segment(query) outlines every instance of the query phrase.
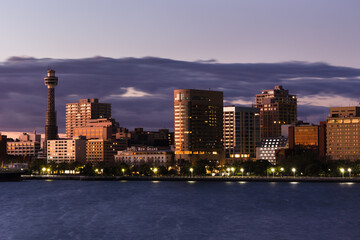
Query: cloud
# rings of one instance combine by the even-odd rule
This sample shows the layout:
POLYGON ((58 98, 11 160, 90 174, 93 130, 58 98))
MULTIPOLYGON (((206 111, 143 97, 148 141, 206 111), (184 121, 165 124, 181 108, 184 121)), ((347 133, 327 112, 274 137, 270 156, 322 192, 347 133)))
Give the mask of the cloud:
POLYGON ((112 94, 107 97, 107 98, 111 99, 112 98, 116 98, 120 97, 127 98, 139 98, 144 97, 153 96, 152 94, 144 92, 144 91, 137 90, 133 87, 123 87, 122 90, 125 90, 125 93, 119 94, 112 94))
POLYGON ((276 85, 281 85, 291 93, 298 95, 299 106, 298 107, 299 119, 315 122, 326 119, 329 111, 328 107, 339 104, 346 106, 359 103, 360 75, 360 69, 337 66, 333 66, 323 63, 291 62, 264 64, 244 64, 238 63, 224 64, 213 61, 190 62, 151 57, 141 58, 125 58, 117 59, 102 57, 79 59, 37 59, 29 57, 13 57, 0 64, 0 131, 33 131, 44 132, 45 118, 45 113, 47 105, 47 90, 44 84, 44 79, 48 65, 56 70, 56 74, 59 78, 59 83, 56 89, 56 106, 59 131, 65 133, 65 103, 75 102, 82 98, 98 98, 100 102, 107 102, 112 103, 112 115, 122 126, 132 129, 136 127, 142 127, 146 129, 173 128, 173 90, 178 88, 207 89, 223 91, 225 104, 236 104, 250 106, 255 100, 255 95, 266 89, 271 89, 276 85))

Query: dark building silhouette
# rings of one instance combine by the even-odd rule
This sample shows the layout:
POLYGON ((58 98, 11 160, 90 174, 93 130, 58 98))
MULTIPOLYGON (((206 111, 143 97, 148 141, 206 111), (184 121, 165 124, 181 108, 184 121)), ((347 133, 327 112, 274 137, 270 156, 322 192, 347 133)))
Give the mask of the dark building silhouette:
POLYGON ((45 132, 44 153, 45 157, 47 153, 47 140, 53 140, 57 138, 58 136, 58 130, 56 118, 55 103, 55 87, 56 87, 58 83, 58 79, 55 75, 55 71, 51 69, 50 68, 47 72, 47 77, 44 78, 45 84, 47 86, 48 90, 48 105, 46 113, 46 121, 45 132))
POLYGON ((0 161, 4 161, 6 160, 7 152, 7 136, 3 135, 2 136, 0 132, 0 161))
POLYGON ((256 102, 255 106, 260 109, 260 126, 261 138, 273 137, 277 137, 281 136, 281 125, 287 124, 291 124, 296 123, 297 119, 297 100, 296 95, 290 95, 288 90, 286 90, 281 86, 275 86, 274 89, 268 90, 263 90, 261 94, 256 94, 256 102))

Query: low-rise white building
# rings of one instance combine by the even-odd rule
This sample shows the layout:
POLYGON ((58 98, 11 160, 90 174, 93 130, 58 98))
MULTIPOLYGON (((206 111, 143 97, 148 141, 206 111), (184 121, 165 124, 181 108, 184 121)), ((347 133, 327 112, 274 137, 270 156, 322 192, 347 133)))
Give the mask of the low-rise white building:
POLYGON ((48 140, 47 143, 47 162, 63 163, 63 162, 67 163, 71 163, 76 161, 79 162, 84 162, 86 159, 86 140, 82 138, 83 139, 64 139, 48 140))
POLYGON ((113 156, 115 157, 115 162, 120 162, 132 165, 139 165, 147 163, 148 164, 156 166, 167 166, 172 164, 173 163, 174 155, 173 151, 169 150, 159 150, 158 148, 154 147, 130 147, 125 150, 121 151, 118 151, 117 155, 113 156))
POLYGON ((276 152, 279 148, 280 149, 288 148, 288 138, 282 137, 268 137, 270 138, 266 138, 262 139, 260 146, 256 148, 256 159, 259 160, 266 160, 270 162, 271 164, 276 165, 276 152))

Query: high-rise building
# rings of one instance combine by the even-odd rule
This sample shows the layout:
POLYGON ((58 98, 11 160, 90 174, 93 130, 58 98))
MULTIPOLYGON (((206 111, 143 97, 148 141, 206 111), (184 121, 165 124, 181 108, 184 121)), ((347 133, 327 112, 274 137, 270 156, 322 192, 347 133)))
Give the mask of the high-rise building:
POLYGON ((196 161, 196 160, 203 159, 220 161, 224 160, 223 131, 223 93, 218 91, 186 89, 174 90, 174 127, 175 131, 174 135, 175 143, 175 156, 176 160, 196 161))
POLYGON ((114 155, 116 155, 118 151, 123 150, 125 149, 123 143, 116 140, 93 139, 92 139, 86 141, 86 161, 89 162, 105 162, 109 163, 110 162, 114 162, 114 155))
POLYGON ((360 159, 360 107, 331 107, 330 110, 330 116, 327 120, 326 129, 326 140, 327 156, 329 160, 346 160, 355 161, 360 159))
POLYGON ((47 77, 44 78, 45 85, 47 86, 48 90, 48 105, 46 113, 46 122, 45 131, 44 152, 46 157, 46 148, 47 140, 52 140, 57 138, 58 136, 58 129, 56 120, 55 101, 55 87, 56 87, 58 83, 58 79, 55 75, 55 71, 51 69, 50 68, 47 72, 47 77))
POLYGON ((260 110, 256 108, 248 107, 229 106, 225 106, 223 110, 224 118, 224 144, 226 153, 226 157, 231 158, 256 158, 256 148, 260 141, 260 110))
POLYGON ((261 94, 256 94, 256 102, 255 106, 260 109, 260 126, 261 138, 273 137, 277 137, 281 136, 281 125, 286 124, 291 124, 297 122, 297 100, 296 95, 290 95, 288 90, 284 90, 282 86, 276 86, 271 90, 263 90, 261 94))
POLYGON ((66 134, 68 138, 74 137, 74 128, 85 127, 89 119, 111 118, 111 104, 107 103, 99 103, 98 99, 80 99, 78 103, 70 103, 66 104, 66 134))

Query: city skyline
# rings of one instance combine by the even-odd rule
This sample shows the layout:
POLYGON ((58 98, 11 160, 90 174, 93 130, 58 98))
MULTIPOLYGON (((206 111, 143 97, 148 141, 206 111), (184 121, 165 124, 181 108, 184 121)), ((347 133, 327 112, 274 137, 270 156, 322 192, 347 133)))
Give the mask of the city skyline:
POLYGON ((202 89, 210 89, 224 92, 224 105, 234 105, 249 106, 255 102, 255 95, 264 89, 271 89, 276 85, 282 85, 298 97, 299 120, 316 123, 326 119, 329 113, 329 107, 357 105, 360 101, 356 88, 359 84, 360 69, 333 66, 317 63, 294 62, 270 64, 230 64, 187 62, 156 58, 137 58, 114 59, 97 57, 97 58, 65 60, 45 59, 14 58, 0 65, 0 81, 3 87, 2 102, 0 109, 3 113, 0 118, 1 132, 14 131, 32 132, 35 128, 39 133, 43 132, 43 122, 46 105, 46 91, 43 87, 42 81, 44 69, 49 65, 56 70, 61 79, 61 83, 57 88, 56 107, 58 114, 59 133, 65 133, 65 104, 84 98, 97 98, 101 101, 113 103, 113 117, 119 121, 121 126, 131 129, 138 127, 143 127, 150 130, 165 128, 173 129, 173 109, 169 100, 173 90, 179 88, 202 89))

